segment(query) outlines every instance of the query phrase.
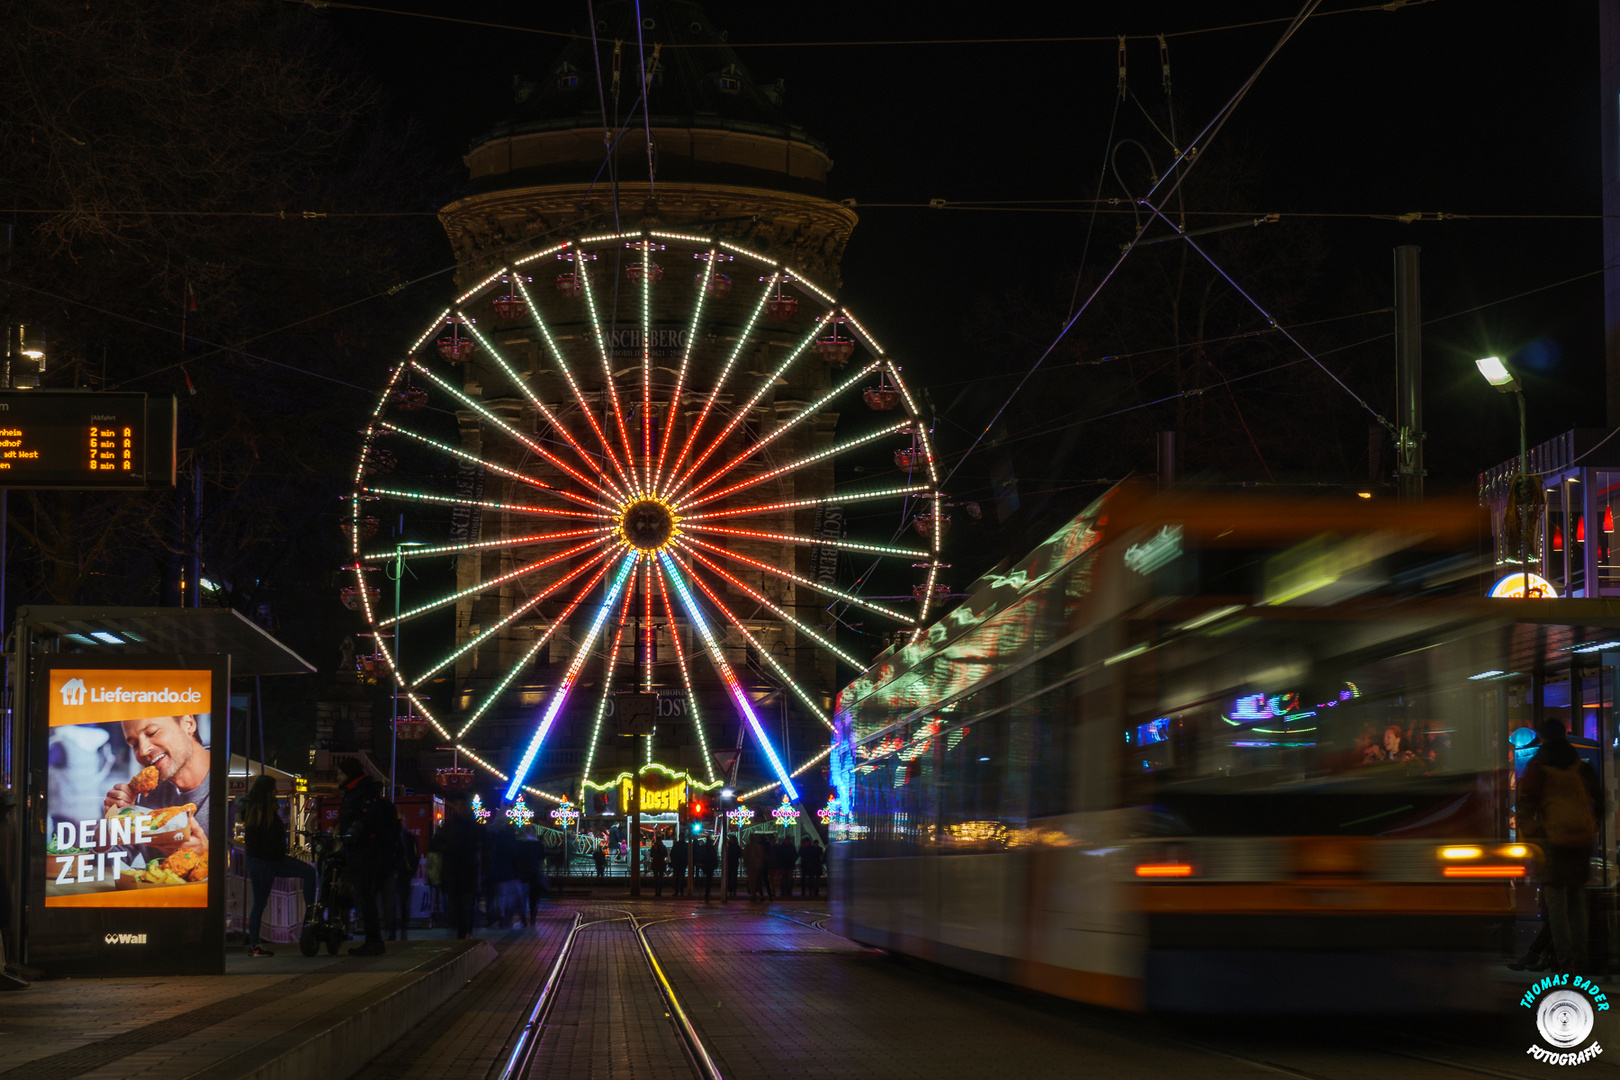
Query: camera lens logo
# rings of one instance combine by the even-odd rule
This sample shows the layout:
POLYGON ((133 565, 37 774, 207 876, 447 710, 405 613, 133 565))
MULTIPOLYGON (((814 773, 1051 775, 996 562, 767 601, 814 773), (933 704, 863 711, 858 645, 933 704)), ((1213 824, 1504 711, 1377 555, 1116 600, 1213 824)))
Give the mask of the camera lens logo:
POLYGON ((1538 1005, 1536 1021, 1539 1033, 1549 1045, 1562 1049, 1577 1046, 1588 1038, 1594 1026, 1594 1012, 1586 995, 1573 990, 1558 990, 1546 995, 1538 1005))

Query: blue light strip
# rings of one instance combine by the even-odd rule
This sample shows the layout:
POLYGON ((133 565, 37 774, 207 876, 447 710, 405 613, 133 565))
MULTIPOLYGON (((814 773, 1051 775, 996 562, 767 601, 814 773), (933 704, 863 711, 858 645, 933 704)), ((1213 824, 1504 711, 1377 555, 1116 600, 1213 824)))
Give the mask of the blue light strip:
POLYGON ((520 763, 516 769, 504 797, 507 802, 512 801, 521 788, 555 718, 565 701, 614 604, 619 593, 638 562, 638 556, 633 552, 626 555, 610 588, 564 679, 555 691, 542 719, 520 763))
POLYGON ((785 792, 792 801, 797 802, 800 797, 795 785, 766 736, 760 723, 729 664, 725 661, 704 617, 672 559, 666 551, 660 551, 658 556, 665 571, 680 597, 693 624, 701 635, 717 668, 741 711, 749 723, 767 757, 785 792))

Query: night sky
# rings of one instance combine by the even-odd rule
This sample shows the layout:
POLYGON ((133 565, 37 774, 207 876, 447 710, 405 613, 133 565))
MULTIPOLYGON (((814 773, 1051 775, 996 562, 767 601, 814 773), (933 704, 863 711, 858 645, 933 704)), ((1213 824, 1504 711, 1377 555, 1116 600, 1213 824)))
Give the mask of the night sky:
MULTIPOLYGON (((976 329, 1006 289, 1056 295, 1073 279, 1090 214, 872 206, 947 200, 1089 199, 1094 192, 1118 92, 1114 42, 853 46, 823 43, 865 40, 1152 34, 1293 15, 1297 4, 876 5, 835 0, 814 5, 706 4, 757 80, 786 79, 788 112, 832 149, 831 197, 857 199, 861 220, 845 257, 843 298, 935 399, 944 451, 963 450, 1014 381, 985 375, 976 329)), ((1283 212, 1284 221, 1255 230, 1260 252, 1309 236, 1324 256, 1295 320, 1327 319, 1389 305, 1393 245, 1421 245, 1425 319, 1450 314, 1601 268, 1599 220, 1396 222, 1356 218, 1288 218, 1289 213, 1599 214, 1597 15, 1594 5, 1435 0, 1399 10, 1317 16, 1283 49, 1218 137, 1215 149, 1240 161, 1250 187, 1233 211, 1283 212)), ((1429 489, 1471 493, 1475 474, 1517 450, 1512 401, 1488 391, 1471 359, 1501 353, 1525 370, 1532 444, 1571 427, 1603 424, 1601 277, 1595 276, 1425 328, 1429 489)), ((333 7, 307 16, 328 20, 401 109, 420 117, 435 148, 452 157, 508 109, 513 75, 542 76, 565 41, 544 35, 333 7)), ((1284 28, 1276 24, 1169 38, 1173 93, 1184 127, 1201 127, 1253 69, 1284 28)), ((1114 132, 1164 151, 1144 112, 1164 113, 1157 42, 1128 43, 1128 84, 1136 99, 1120 106, 1114 132)), ((553 31, 584 31, 586 5, 396 3, 389 6, 553 31)), ((1327 359, 1378 410, 1393 420, 1394 343, 1387 337, 1327 359)), ((1318 326, 1303 337, 1312 348, 1338 347, 1390 331, 1393 315, 1383 313, 1318 326)), ((1318 372, 1318 391, 1364 429, 1355 401, 1318 372)), ((1093 243, 1085 265, 1094 272, 1118 253, 1113 242, 1093 243)), ((985 466, 970 459, 958 484, 983 481, 985 466)), ((1067 471, 1089 477, 1084 441, 1067 471)))

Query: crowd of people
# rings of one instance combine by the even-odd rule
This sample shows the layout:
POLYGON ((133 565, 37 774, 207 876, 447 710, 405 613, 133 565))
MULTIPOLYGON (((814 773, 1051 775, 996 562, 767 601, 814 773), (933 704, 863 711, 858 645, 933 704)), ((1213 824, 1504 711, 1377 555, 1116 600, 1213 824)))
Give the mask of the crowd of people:
MULTIPOLYGON (((575 850, 572 842, 546 843, 532 825, 519 827, 499 818, 484 826, 476 822, 466 795, 448 798, 443 822, 426 846, 426 879, 436 891, 446 924, 462 939, 473 933, 481 902, 485 927, 530 926, 550 887, 549 867, 566 873, 575 850)), ((700 887, 706 902, 712 900, 717 878, 722 900, 734 899, 745 886, 751 902, 790 898, 797 869, 800 898, 820 898, 827 855, 819 840, 806 836, 796 845, 786 833, 773 837, 761 831, 741 840, 734 834, 688 838, 664 828, 654 831, 642 850, 643 881, 660 898, 667 887, 674 897, 694 896, 700 887)), ((383 954, 386 940, 407 937, 411 888, 424 859, 416 835, 403 827, 397 809, 357 759, 339 761, 341 800, 337 823, 347 887, 365 940, 348 951, 359 956, 383 954)), ((260 938, 264 911, 276 878, 300 881, 307 909, 316 902, 316 867, 288 855, 288 826, 278 812, 274 779, 260 776, 237 808, 243 824, 247 874, 253 897, 248 920, 248 954, 271 957, 260 938)), ((586 838, 597 878, 605 876, 610 859, 627 860, 627 844, 615 827, 586 838)))

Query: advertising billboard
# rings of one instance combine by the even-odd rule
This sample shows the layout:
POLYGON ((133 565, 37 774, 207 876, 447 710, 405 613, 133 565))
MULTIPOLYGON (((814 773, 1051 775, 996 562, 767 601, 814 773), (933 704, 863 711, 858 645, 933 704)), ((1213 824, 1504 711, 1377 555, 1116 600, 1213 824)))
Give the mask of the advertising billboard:
POLYGON ((225 812, 226 659, 138 656, 52 657, 42 663, 33 692, 34 747, 42 751, 44 810, 32 892, 44 910, 29 944, 31 961, 47 968, 116 971, 125 966, 107 954, 145 945, 140 970, 155 973, 147 953, 172 973, 212 969, 196 966, 215 953, 223 964, 223 884, 217 882, 228 866, 225 812), (195 942, 200 952, 174 963, 161 943, 195 942))

